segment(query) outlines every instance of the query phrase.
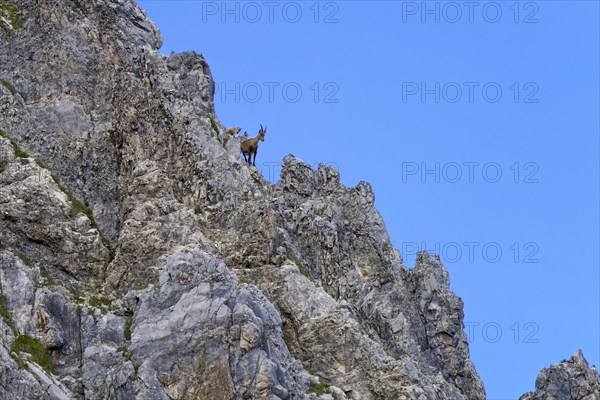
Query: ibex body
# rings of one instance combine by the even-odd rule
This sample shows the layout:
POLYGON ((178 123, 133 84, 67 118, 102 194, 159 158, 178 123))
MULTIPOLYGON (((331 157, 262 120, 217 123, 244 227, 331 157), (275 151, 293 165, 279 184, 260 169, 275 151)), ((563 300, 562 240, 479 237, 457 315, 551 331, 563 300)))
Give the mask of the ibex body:
POLYGON ((242 129, 239 127, 230 127, 225 130, 225 134, 232 136, 234 136, 242 129))
POLYGON ((259 133, 255 137, 249 138, 241 142, 240 148, 246 162, 255 166, 255 162, 258 149, 258 142, 263 141, 266 133, 266 128, 267 127, 263 128, 261 123, 259 133), (251 157, 254 155, 254 158, 251 157))

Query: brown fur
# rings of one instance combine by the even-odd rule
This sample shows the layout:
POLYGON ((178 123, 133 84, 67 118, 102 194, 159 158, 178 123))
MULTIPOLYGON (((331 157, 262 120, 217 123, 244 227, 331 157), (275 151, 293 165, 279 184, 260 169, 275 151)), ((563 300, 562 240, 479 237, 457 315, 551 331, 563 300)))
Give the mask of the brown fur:
POLYGON ((225 134, 229 135, 234 136, 238 133, 240 132, 241 128, 239 127, 230 127, 225 130, 225 134))
POLYGON ((249 138, 241 142, 240 149, 243 155, 246 162, 255 166, 255 162, 258 149, 258 142, 263 141, 266 133, 266 126, 264 129, 261 124, 259 132, 255 137, 249 138), (254 154, 254 159, 251 158, 254 154))

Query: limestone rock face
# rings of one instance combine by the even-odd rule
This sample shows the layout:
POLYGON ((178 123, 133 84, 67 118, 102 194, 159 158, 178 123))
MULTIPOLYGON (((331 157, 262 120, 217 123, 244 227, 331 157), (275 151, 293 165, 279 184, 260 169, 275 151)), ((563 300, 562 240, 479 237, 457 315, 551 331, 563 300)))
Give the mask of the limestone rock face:
POLYGON ((223 263, 205 253, 194 251, 183 253, 176 253, 169 257, 156 286, 152 286, 140 293, 138 300, 139 307, 133 317, 130 348, 133 362, 139 364, 140 377, 147 392, 142 398, 158 398, 158 393, 165 393, 171 398, 201 398, 230 399, 236 395, 245 398, 301 398, 308 387, 310 377, 299 361, 292 358, 282 338, 280 316, 275 308, 254 285, 239 285, 235 277, 223 263))
POLYGON ((0 137, 0 151, 7 156, 2 161, 6 164, 0 173, 0 243, 5 248, 9 248, 23 259, 27 264, 35 260, 45 274, 76 287, 89 286, 102 280, 110 259, 110 252, 102 242, 100 234, 86 214, 80 211, 61 187, 53 180, 50 170, 41 167, 31 158, 19 158, 14 155, 12 146, 7 139, 0 137))
POLYGON ((436 257, 421 253, 413 270, 405 267, 397 250, 392 247, 383 220, 374 207, 375 194, 367 182, 347 189, 334 168, 321 165, 315 170, 291 154, 282 161, 281 181, 271 185, 239 157, 239 139, 226 134, 213 109, 214 83, 204 56, 192 51, 166 56, 157 51, 163 41, 155 26, 132 0, 22 0, 14 3, 20 21, 0 28, 0 391, 9 399, 369 399, 485 399, 485 389, 471 362, 463 324, 462 300, 449 290, 448 272, 436 257))
POLYGON ((537 377, 535 384, 535 390, 522 395, 518 400, 557 400, 561 399, 578 400, 600 400, 600 376, 594 366, 590 367, 582 354, 581 350, 577 350, 575 354, 568 359, 552 365, 541 370, 537 377))

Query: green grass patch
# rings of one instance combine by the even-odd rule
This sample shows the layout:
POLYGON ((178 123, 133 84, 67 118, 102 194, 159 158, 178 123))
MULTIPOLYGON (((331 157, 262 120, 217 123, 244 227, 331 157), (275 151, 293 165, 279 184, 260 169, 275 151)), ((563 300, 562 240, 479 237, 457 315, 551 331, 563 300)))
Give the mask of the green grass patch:
POLYGON ((16 156, 20 158, 29 158, 29 154, 26 152, 21 150, 15 140, 5 133, 4 131, 0 130, 0 136, 10 141, 10 142, 13 147, 15 155, 16 156))
POLYGON ((15 251, 16 256, 28 267, 32 267, 32 262, 24 255, 15 251))
POLYGON ((110 143, 115 146, 116 146, 117 142, 117 139, 115 134, 115 130, 113 129, 109 130, 108 129, 109 139, 110 143))
POLYGON ((307 393, 314 393, 318 395, 322 394, 326 394, 330 393, 330 385, 327 384, 323 382, 319 383, 317 383, 311 380, 309 388, 307 393))
POLYGON ((110 258, 111 261, 114 260, 116 252, 115 248, 113 247, 108 239, 104 237, 102 237, 101 240, 104 246, 109 250, 110 258))
POLYGON ((88 300, 88 304, 93 307, 100 309, 103 314, 106 314, 108 311, 108 307, 110 307, 112 303, 111 299, 107 297, 101 297, 91 296, 88 300))
POLYGON ((6 31, 9 31, 21 28, 22 27, 21 20, 21 15, 20 11, 15 3, 8 1, 0 1, 0 20, 0 28, 6 31))
POLYGON ((51 176, 54 182, 58 185, 60 189, 64 191, 64 187, 62 187, 60 180, 56 175, 52 173, 51 176))
POLYGON ((243 284, 248 285, 252 283, 243 277, 238 277, 238 284, 243 284))
POLYGON ((130 339, 131 341, 131 330, 133 319, 133 315, 128 315, 124 325, 124 330, 123 335, 124 333, 124 338, 129 341, 130 339))
POLYGON ((13 145, 15 151, 15 155, 20 158, 28 158, 30 157, 28 153, 24 151, 22 151, 14 142, 13 145))
POLYGON ((88 301, 89 304, 94 307, 109 306, 112 304, 112 300, 110 298, 106 297, 101 297, 91 296, 88 301))
POLYGON ((41 168, 43 169, 47 169, 47 166, 44 161, 43 161, 39 159, 35 159, 36 164, 41 168))
POLYGON ((89 218, 91 227, 98 229, 96 222, 93 215, 93 211, 84 203, 75 198, 71 192, 65 192, 69 198, 72 204, 72 208, 75 213, 80 212, 84 214, 89 218))
POLYGON ((39 288, 47 286, 56 286, 59 284, 56 282, 50 277, 45 273, 41 273, 40 276, 42 278, 43 282, 38 282, 36 285, 37 288, 39 288))
POLYGON ((61 184, 60 180, 57 175, 51 174, 52 179, 57 185, 61 191, 66 194, 68 198, 72 205, 72 211, 75 215, 80 212, 86 215, 90 221, 90 226, 95 229, 98 229, 98 226, 94 218, 93 211, 88 205, 87 201, 83 202, 79 200, 69 191, 61 184))
POLYGON ((126 345, 122 344, 116 350, 116 351, 121 353, 123 357, 124 362, 127 362, 131 360, 131 355, 126 345))
POLYGON ((294 259, 290 259, 291 262, 298 267, 299 272, 312 282, 312 283, 316 285, 316 282, 304 264, 299 261, 294 259))
POLYGON ((84 302, 85 300, 86 299, 82 296, 72 288, 66 288, 71 294, 73 297, 74 302, 80 304, 84 302))
POLYGON ((46 371, 52 373, 53 367, 52 358, 49 352, 39 340, 27 335, 19 335, 13 342, 11 348, 11 352, 24 352, 31 355, 31 360, 41 366, 46 371))
POLYGON ((219 134, 219 130, 218 126, 213 118, 209 115, 210 122, 213 129, 217 135, 219 134))
POLYGON ((3 296, 0 295, 0 316, 13 332, 15 333, 17 332, 12 320, 9 309, 7 307, 3 296))
POLYGON ((0 80, 0 84, 10 91, 10 93, 14 96, 17 92, 17 91, 14 86, 7 81, 5 80, 0 80))

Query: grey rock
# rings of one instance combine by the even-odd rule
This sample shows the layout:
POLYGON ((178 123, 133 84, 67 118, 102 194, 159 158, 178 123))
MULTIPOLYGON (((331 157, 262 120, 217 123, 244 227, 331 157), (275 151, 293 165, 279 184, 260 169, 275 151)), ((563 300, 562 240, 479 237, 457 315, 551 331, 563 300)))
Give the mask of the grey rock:
POLYGON ((105 399, 109 398, 120 399, 129 399, 134 398, 132 388, 136 378, 134 366, 131 361, 125 360, 124 355, 112 346, 101 344, 86 347, 83 356, 83 380, 85 399, 105 399))
POLYGON ((62 384, 53 377, 49 375, 40 367, 33 363, 27 362, 27 366, 29 371, 35 376, 39 383, 42 389, 50 400, 71 400, 73 396, 62 384))
POLYGON ((235 276, 218 260, 199 250, 171 255, 161 273, 158 285, 152 285, 140 294, 139 307, 134 316, 130 349, 132 362, 140 365, 140 377, 145 384, 137 398, 162 398, 165 394, 170 398, 208 398, 219 399, 246 398, 283 399, 301 398, 308 387, 309 375, 303 371, 301 364, 290 356, 281 335, 281 320, 275 308, 254 286, 238 285, 235 276))
POLYGON ((8 252, 4 252, 0 254, 0 286, 3 303, 9 311, 14 325, 17 331, 25 333, 33 333, 32 319, 34 296, 35 284, 39 275, 39 269, 26 266, 22 260, 16 256, 8 252))
POLYGON ((124 331, 127 318, 126 316, 119 316, 112 314, 104 314, 98 309, 90 309, 84 308, 81 312, 81 337, 82 347, 85 349, 92 346, 99 346, 102 344, 108 344, 113 347, 119 347, 125 343, 124 331))
MULTIPOLYGON (((74 204, 53 179, 49 170, 41 167, 31 158, 16 158, 13 152, 8 158, 4 168, 0 174, 0 245, 11 250, 27 262, 40 267, 42 271, 53 279, 67 282, 74 287, 90 286, 101 280, 110 257, 109 251, 102 242, 98 231, 92 227, 89 218, 77 209, 74 204)), ((0 148, 13 150, 10 142, 0 136, 0 148)))
POLYGON ((57 373, 77 378, 81 377, 80 362, 82 349, 80 339, 80 319, 77 305, 73 303, 70 294, 64 287, 56 286, 48 286, 36 289, 33 311, 33 322, 35 330, 35 334, 49 351, 51 351, 55 360, 54 369, 57 373))
POLYGON ((581 350, 577 350, 575 354, 568 359, 559 362, 541 370, 537 377, 535 384, 535 390, 522 395, 519 400, 600 400, 600 376, 597 370, 594 366, 590 367, 581 350))

